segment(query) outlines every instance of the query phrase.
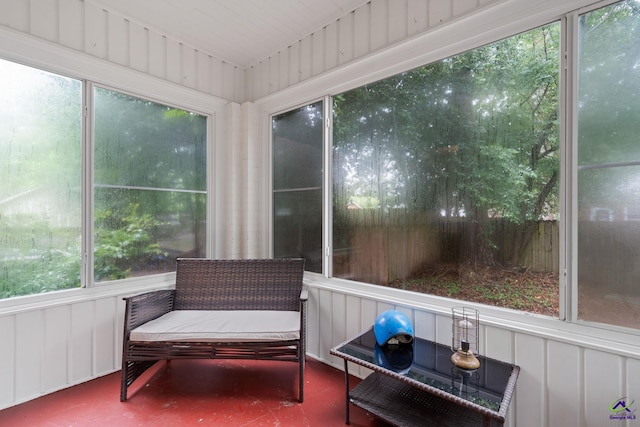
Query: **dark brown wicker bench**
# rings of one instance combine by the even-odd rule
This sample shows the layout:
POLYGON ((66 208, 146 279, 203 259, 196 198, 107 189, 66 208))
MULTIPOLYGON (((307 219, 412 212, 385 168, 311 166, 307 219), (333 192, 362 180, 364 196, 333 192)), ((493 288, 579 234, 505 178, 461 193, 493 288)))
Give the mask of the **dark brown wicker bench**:
POLYGON ((126 304, 123 346, 121 391, 120 401, 126 401, 128 387, 147 369, 160 360, 179 359, 248 359, 291 361, 299 363, 299 402, 303 401, 305 350, 305 311, 307 292, 302 287, 304 259, 268 259, 232 260, 193 259, 177 259, 176 289, 154 291, 131 297, 125 298, 126 304), (256 320, 261 316, 267 320, 271 315, 287 317, 289 327, 299 319, 299 328, 296 332, 291 329, 281 337, 260 335, 246 337, 252 332, 250 321, 235 322, 240 330, 225 330, 223 334, 207 335, 209 326, 213 332, 219 328, 212 322, 201 322, 194 327, 201 333, 194 338, 176 337, 170 335, 169 339, 154 337, 153 333, 144 335, 140 331, 153 325, 162 327, 160 322, 172 321, 172 316, 192 315, 197 316, 243 316, 243 312, 255 324, 264 322, 256 320))

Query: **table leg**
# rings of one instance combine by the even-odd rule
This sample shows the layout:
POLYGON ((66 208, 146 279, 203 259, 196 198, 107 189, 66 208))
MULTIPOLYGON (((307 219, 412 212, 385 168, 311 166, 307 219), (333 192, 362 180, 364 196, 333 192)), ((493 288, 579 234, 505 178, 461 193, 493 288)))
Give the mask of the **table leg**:
POLYGON ((345 403, 346 419, 345 423, 348 425, 350 424, 350 420, 349 395, 350 388, 349 386, 349 382, 348 363, 346 359, 344 359, 345 384, 345 397, 346 395, 345 403))

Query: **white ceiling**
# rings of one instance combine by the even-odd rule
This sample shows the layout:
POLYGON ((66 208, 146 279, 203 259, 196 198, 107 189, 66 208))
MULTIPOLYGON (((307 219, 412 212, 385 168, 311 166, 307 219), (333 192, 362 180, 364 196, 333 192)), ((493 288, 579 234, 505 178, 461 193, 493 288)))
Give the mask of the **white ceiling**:
POLYGON ((231 64, 245 68, 255 64, 275 54, 308 35, 365 4, 371 0, 89 0, 110 11, 118 12, 135 21, 151 29, 157 30, 231 64))

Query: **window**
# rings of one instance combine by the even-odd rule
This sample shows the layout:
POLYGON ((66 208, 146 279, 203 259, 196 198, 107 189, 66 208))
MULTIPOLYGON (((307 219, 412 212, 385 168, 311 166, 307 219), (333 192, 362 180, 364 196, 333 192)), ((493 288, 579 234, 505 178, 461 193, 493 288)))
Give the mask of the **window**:
POLYGON ((0 60, 0 299, 91 285, 96 282, 174 271, 177 256, 205 257, 207 191, 206 163, 207 117, 180 109, 98 87, 94 88, 87 117, 83 119, 82 93, 90 84, 6 61, 0 60), (93 123, 91 141, 83 140, 83 120, 93 123), (82 269, 83 253, 91 253, 93 264, 82 269), (93 188, 82 188, 88 177, 94 178, 93 188), (91 219, 92 229, 86 225, 86 217, 91 219), (84 196, 94 195, 92 204, 84 196))
MULTIPOLYGON (((558 249, 559 107, 560 23, 556 23, 334 96, 332 100, 333 115, 331 175, 331 276, 557 316, 559 309, 558 249)), ((274 239, 277 255, 293 254, 309 244, 321 254, 321 187, 321 126, 314 125, 315 116, 305 107, 274 118, 274 239), (291 189, 318 192, 313 205, 291 189), (285 118, 296 124, 294 136, 286 136, 283 129, 285 118), (294 197, 297 204, 293 209, 276 197, 294 197), (313 172, 315 184, 302 184, 297 181, 313 172), (311 143, 310 134, 314 134, 314 151, 298 149, 311 143), (285 172, 296 184, 281 184, 285 172), (295 220, 281 217, 298 211, 295 220)))
POLYGON ((82 86, 80 81, 60 76, 6 61, 0 59, 0 298, 38 293, 80 286, 81 252, 81 162, 82 86))
POLYGON ((640 35, 640 10, 636 1, 625 1, 582 15, 580 19, 578 143, 578 319, 637 328, 640 314, 640 270, 636 262, 640 256, 640 223, 637 218, 640 211, 640 145, 638 139, 640 132, 640 108, 637 101, 640 96, 640 64, 637 52, 640 35))
POLYGON ((156 273, 174 270, 176 256, 205 257, 206 199, 206 117, 102 88, 96 88, 94 92, 95 116, 95 184, 94 225, 95 229, 94 276, 96 281, 119 279, 131 276, 156 273))
POLYGON ((274 257, 302 257, 306 259, 305 270, 322 273, 322 217, 323 143, 323 104, 321 101, 274 117, 272 122, 273 144, 273 191, 274 257))
POLYGON ((552 315, 558 315, 558 276, 557 227, 559 160, 558 97, 559 67, 559 24, 553 24, 341 94, 334 98, 333 161, 333 276, 552 315))

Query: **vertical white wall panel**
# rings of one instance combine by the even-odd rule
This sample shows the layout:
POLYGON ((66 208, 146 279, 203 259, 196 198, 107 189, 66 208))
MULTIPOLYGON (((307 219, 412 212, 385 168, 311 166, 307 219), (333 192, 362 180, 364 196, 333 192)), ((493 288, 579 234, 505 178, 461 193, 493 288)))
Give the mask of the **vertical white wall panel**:
POLYGON ((480 337, 480 353, 489 357, 501 360, 511 361, 513 358, 512 352, 513 348, 512 335, 510 331, 503 329, 490 326, 481 326, 480 337))
POLYGON ((33 311, 16 315, 15 340, 13 345, 8 348, 14 348, 16 356, 14 365, 15 373, 15 398, 18 400, 24 400, 32 398, 42 393, 43 354, 44 344, 44 315, 42 311, 33 311))
POLYGON ((71 361, 71 383, 78 383, 92 378, 93 373, 94 349, 93 340, 95 320, 94 315, 94 303, 90 301, 76 304, 71 307, 71 340, 69 361, 71 361))
POLYGON ((334 22, 326 26, 324 30, 325 50, 324 57, 324 63, 327 70, 334 68, 338 65, 339 57, 339 49, 338 45, 339 41, 338 34, 338 23, 334 22))
POLYGON ((311 287, 308 289, 309 297, 307 304, 307 309, 306 313, 307 319, 307 353, 318 356, 320 353, 319 343, 320 325, 320 300, 320 290, 315 287, 311 287))
POLYGON ((0 24, 4 25, 17 30, 25 32, 29 32, 30 28, 30 14, 31 6, 29 1, 5 1, 3 5, 2 13, 0 13, 0 24))
POLYGON ((124 300, 122 295, 116 296, 115 330, 115 335, 114 358, 115 363, 112 369, 120 370, 122 366, 122 349, 123 345, 124 325, 124 320, 126 309, 126 304, 124 300))
POLYGON ((331 332, 333 345, 343 342, 348 338, 347 334, 348 324, 347 320, 348 318, 347 314, 346 297, 344 294, 336 293, 332 293, 332 299, 331 306, 332 304, 331 321, 331 332))
POLYGON ((422 32, 428 25, 428 2, 423 0, 407 0, 407 29, 408 35, 413 35, 422 32))
MULTIPOLYGON (((325 71, 325 56, 324 58, 325 48, 324 44, 325 42, 325 30, 324 28, 309 36, 311 37, 312 51, 312 75, 316 75, 321 73, 325 71)), ((283 88, 287 86, 281 86, 283 88)))
POLYGON ((307 36, 300 41, 300 74, 301 80, 306 80, 312 76, 312 69, 313 47, 311 36, 307 36))
POLYGON ((85 41, 84 32, 84 2, 81 0, 66 0, 58 2, 59 11, 58 15, 59 23, 59 38, 58 42, 62 45, 76 50, 85 51, 84 39, 85 41))
POLYGON ((209 58, 209 67, 210 73, 209 77, 210 81, 211 93, 223 93, 223 63, 214 59, 215 58, 209 58))
POLYGON ((436 324, 434 341, 445 344, 450 344, 451 342, 452 327, 450 314, 446 316, 441 314, 435 314, 435 324, 436 324))
POLYGON ((619 399, 625 397, 625 391, 623 373, 623 365, 622 360, 619 356, 589 349, 586 349, 584 353, 584 401, 590 403, 584 407, 586 424, 583 425, 586 427, 599 427, 611 422, 609 418, 610 413, 610 406, 619 399))
POLYGON ((339 50, 338 61, 340 65, 351 61, 354 57, 354 13, 351 13, 341 18, 338 22, 339 46, 339 50))
POLYGON ((236 99, 237 84, 235 80, 236 76, 236 67, 233 65, 222 61, 222 82, 223 86, 220 95, 222 97, 229 100, 236 99))
POLYGON ((107 27, 108 15, 106 11, 94 5, 95 4, 84 2, 85 7, 84 8, 85 14, 84 18, 85 28, 85 41, 84 45, 87 53, 100 58, 107 59, 108 55, 107 48, 108 39, 107 34, 107 27))
POLYGON ((324 290, 320 290, 318 297, 318 310, 319 332, 319 336, 315 337, 318 341, 319 356, 320 354, 324 360, 329 360, 329 350, 335 345, 339 343, 334 340, 332 334, 333 329, 332 318, 333 310, 332 306, 333 298, 332 292, 324 290))
POLYGON ((16 348, 15 325, 15 316, 10 315, 0 317, 0 342, 5 343, 0 349, 0 378, 3 378, 0 382, 0 408, 9 407, 15 400, 15 376, 16 372, 15 365, 16 348))
POLYGON ((197 79, 198 79, 196 55, 196 51, 192 47, 182 44, 181 45, 181 61, 180 61, 182 65, 181 70, 181 84, 190 88, 196 88, 198 85, 197 79))
POLYGON ((279 55, 275 57, 271 57, 268 59, 269 67, 269 93, 272 93, 280 89, 280 72, 281 74, 280 65, 280 60, 279 55))
POLYGON ((207 54, 200 51, 196 51, 196 55, 195 59, 196 63, 197 81, 197 85, 196 89, 204 92, 211 93, 211 72, 210 67, 211 63, 210 58, 207 54))
POLYGON ((352 295, 347 295, 345 302, 345 327, 345 340, 356 335, 361 331, 366 329, 369 325, 363 325, 361 322, 360 298, 352 295))
POLYGON ((371 30, 370 25, 371 21, 370 10, 370 5, 369 3, 364 6, 359 8, 354 11, 354 57, 357 58, 364 56, 370 51, 370 36, 371 30))
POLYGON ((415 316, 414 331, 415 335, 418 337, 430 340, 435 340, 436 321, 436 317, 433 313, 429 313, 424 311, 415 311, 414 316, 415 316))
POLYGON ((514 363, 521 367, 516 389, 517 399, 511 407, 510 412, 516 413, 522 427, 539 427, 544 425, 543 415, 547 409, 545 385, 546 364, 545 360, 546 352, 546 343, 542 338, 523 335, 518 335, 514 341, 515 355, 514 363))
POLYGON ((108 39, 107 46, 107 57, 109 61, 122 65, 129 66, 129 49, 130 45, 129 40, 129 21, 119 16, 112 14, 107 14, 107 35, 108 39))
POLYGON ((149 74, 165 79, 167 74, 166 69, 167 58, 166 55, 166 37, 156 32, 150 32, 148 36, 149 38, 149 74))
POLYGON ((285 88, 289 86, 290 77, 291 69, 289 62, 290 59, 289 56, 290 49, 288 48, 280 52, 278 56, 280 60, 279 61, 279 68, 280 72, 278 78, 278 87, 285 88))
POLYGON ((129 66, 135 70, 147 73, 149 72, 149 54, 150 50, 149 39, 149 30, 145 27, 135 22, 129 22, 129 66))
POLYGON ((639 414, 637 410, 640 405, 640 399, 637 398, 640 396, 640 381, 637 380, 640 378, 640 359, 626 359, 626 368, 623 377, 623 381, 625 384, 623 397, 635 399, 635 407, 637 420, 633 422, 628 422, 628 427, 636 426, 640 421, 639 414))
POLYGON ((546 415, 546 419, 542 420, 544 426, 555 426, 578 427, 585 426, 583 392, 584 391, 582 349, 562 342, 548 341, 546 358, 548 367, 546 381, 547 400, 549 404, 549 410, 546 415))
POLYGON ((113 367, 117 365, 114 355, 114 348, 117 344, 116 337, 116 322, 113 314, 117 312, 116 300, 114 296, 110 298, 103 298, 95 302, 95 309, 94 314, 95 318, 94 347, 95 360, 94 365, 94 375, 104 375, 112 371, 113 367))
POLYGON ((262 198, 265 194, 262 178, 263 160, 263 151, 267 148, 261 143, 259 121, 255 120, 256 114, 256 106, 251 103, 242 103, 242 139, 247 145, 244 161, 246 165, 246 189, 244 193, 243 211, 244 239, 247 243, 242 257, 249 258, 258 258, 263 255, 260 250, 262 242, 260 228, 263 212, 262 208, 265 202, 262 198))
POLYGON ((43 379, 42 391, 45 392, 59 389, 61 385, 68 384, 69 378, 69 354, 70 312, 68 306, 58 306, 44 310, 44 326, 43 379))
POLYGON ((56 7, 58 2, 49 0, 30 0, 30 18, 32 34, 38 37, 54 42, 58 42, 58 8, 56 7))
POLYGON ((166 39, 165 43, 166 63, 165 67, 166 71, 166 79, 179 84, 182 82, 182 44, 175 40, 171 39, 166 39))
POLYGON ((388 43, 392 43, 397 42, 407 37, 408 33, 408 9, 407 0, 389 0, 388 11, 388 43))
POLYGON ((383 47, 388 43, 388 9, 389 5, 387 0, 372 0, 370 8, 371 19, 370 34, 370 45, 372 52, 383 47))
POLYGON ((429 10, 428 22, 430 27, 435 26, 441 24, 452 17, 452 4, 455 0, 429 0, 428 4, 429 10))
POLYGON ((246 100, 245 81, 245 74, 244 69, 233 65, 233 72, 234 78, 232 82, 227 82, 226 85, 233 87, 233 92, 235 96, 233 99, 242 100, 246 100))
POLYGON ((452 10, 453 16, 461 15, 470 11, 474 9, 479 6, 478 0, 456 0, 452 2, 452 10))
POLYGON ((300 82, 300 43, 295 43, 288 48, 289 59, 289 84, 290 86, 300 82))

